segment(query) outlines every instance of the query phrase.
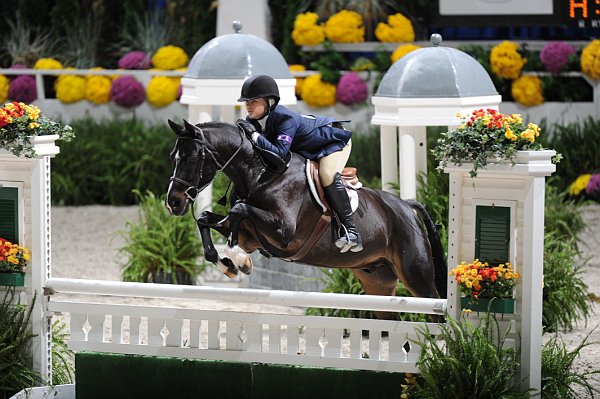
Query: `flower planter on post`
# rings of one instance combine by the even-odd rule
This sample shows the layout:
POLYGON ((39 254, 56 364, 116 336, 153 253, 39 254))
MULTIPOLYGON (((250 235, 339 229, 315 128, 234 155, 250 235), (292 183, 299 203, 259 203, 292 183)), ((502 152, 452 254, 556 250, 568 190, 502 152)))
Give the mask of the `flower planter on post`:
POLYGON ((0 286, 10 286, 21 287, 25 285, 25 274, 23 273, 0 273, 0 286))
POLYGON ((0 142, 0 211, 3 216, 10 214, 7 224, 2 226, 0 236, 10 234, 13 241, 29 249, 31 256, 21 288, 30 300, 36 292, 41 299, 35 302, 32 312, 32 332, 35 336, 31 341, 33 368, 41 373, 43 379, 51 378, 51 360, 49 356, 52 341, 50 320, 45 313, 45 298, 42 294, 51 270, 50 232, 50 159, 60 152, 55 143, 56 139, 70 140, 72 129, 39 115, 39 108, 12 102, 2 110, 26 111, 21 115, 13 116, 12 122, 2 124, 0 130, 5 140, 0 142), (31 148, 21 148, 14 137, 21 139, 30 134, 31 148), (59 133, 55 135, 43 135, 49 131, 59 133), (19 156, 15 155, 15 151, 19 152, 19 156))
MULTIPOLYGON (((502 216, 500 227, 506 231, 506 239, 498 242, 507 259, 521 276, 516 285, 514 317, 508 316, 514 320, 516 331, 515 345, 521 346, 521 387, 523 391, 533 387, 538 392, 541 387, 542 309, 542 295, 545 177, 551 175, 556 168, 551 159, 557 152, 550 150, 518 151, 512 162, 489 163, 483 168, 478 168, 476 177, 470 177, 474 164, 466 162, 460 165, 447 164, 443 171, 449 174, 449 216, 448 265, 457 264, 464 260, 474 259, 491 250, 482 243, 488 243, 485 219, 490 213, 493 217, 502 216)), ((448 308, 451 316, 459 318, 461 310, 461 298, 454 277, 448 276, 448 308)))
POLYGON ((482 298, 476 299, 469 297, 461 297, 461 310, 470 310, 474 312, 486 312, 506 314, 513 314, 515 309, 515 300, 512 298, 482 298))

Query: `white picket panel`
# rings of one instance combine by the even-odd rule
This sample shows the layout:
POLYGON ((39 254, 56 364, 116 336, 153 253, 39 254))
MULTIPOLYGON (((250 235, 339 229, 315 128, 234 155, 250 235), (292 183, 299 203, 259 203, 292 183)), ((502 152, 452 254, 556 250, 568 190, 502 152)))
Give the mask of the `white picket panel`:
POLYGON ((69 313, 72 334, 68 345, 75 350, 95 351, 241 361, 389 371, 417 372, 415 364, 419 354, 420 346, 412 344, 409 353, 405 354, 405 345, 408 339, 418 339, 415 328, 429 328, 434 334, 440 330, 436 323, 417 323, 382 320, 370 320, 330 317, 221 311, 81 302, 66 302, 50 301, 47 308, 51 312, 69 313), (129 319, 129 339, 124 339, 122 321, 129 319), (362 347, 364 339, 368 339, 368 346, 364 352, 362 347), (368 338, 363 337, 363 332, 368 332, 368 338), (145 344, 138 344, 141 337, 145 344), (85 329, 89 330, 88 334, 82 333, 85 329))

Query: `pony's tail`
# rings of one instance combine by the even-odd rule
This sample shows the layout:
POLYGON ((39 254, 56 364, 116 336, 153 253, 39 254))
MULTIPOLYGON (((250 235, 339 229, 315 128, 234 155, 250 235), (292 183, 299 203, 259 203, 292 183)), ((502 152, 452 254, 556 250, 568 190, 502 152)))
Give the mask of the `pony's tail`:
POLYGON ((422 216, 423 221, 426 227, 428 238, 431 248, 434 265, 435 277, 434 282, 439 295, 442 298, 447 298, 447 275, 448 271, 445 253, 438 231, 425 207, 420 203, 415 200, 405 200, 408 204, 419 211, 422 216))

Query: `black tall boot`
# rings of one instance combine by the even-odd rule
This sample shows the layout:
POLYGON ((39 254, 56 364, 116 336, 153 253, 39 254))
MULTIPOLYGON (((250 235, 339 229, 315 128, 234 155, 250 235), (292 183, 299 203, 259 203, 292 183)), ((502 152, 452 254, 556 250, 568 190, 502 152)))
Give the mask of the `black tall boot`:
POLYGON ((347 193, 339 173, 336 173, 332 184, 324 188, 325 197, 330 206, 337 216, 340 223, 340 236, 335 245, 340 248, 340 252, 345 252, 350 249, 353 253, 363 250, 362 241, 354 223, 350 201, 347 193))

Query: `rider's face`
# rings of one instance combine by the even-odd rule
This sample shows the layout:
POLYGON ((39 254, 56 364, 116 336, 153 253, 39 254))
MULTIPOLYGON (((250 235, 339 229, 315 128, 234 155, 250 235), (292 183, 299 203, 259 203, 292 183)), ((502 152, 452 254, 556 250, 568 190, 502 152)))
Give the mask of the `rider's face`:
POLYGON ((267 106, 267 100, 264 98, 258 98, 256 99, 251 99, 246 102, 246 107, 248 115, 251 119, 261 119, 266 114, 267 106))

